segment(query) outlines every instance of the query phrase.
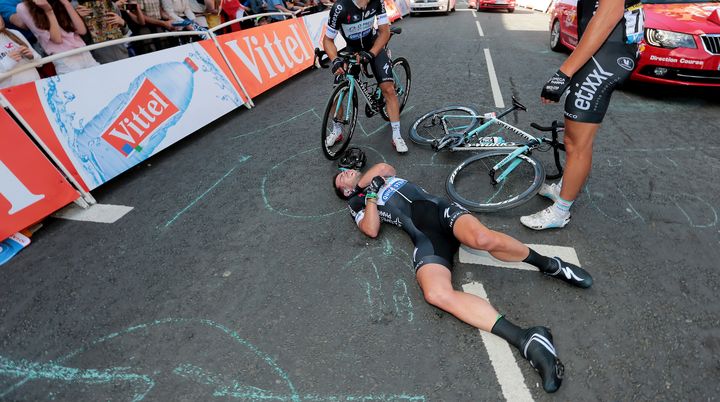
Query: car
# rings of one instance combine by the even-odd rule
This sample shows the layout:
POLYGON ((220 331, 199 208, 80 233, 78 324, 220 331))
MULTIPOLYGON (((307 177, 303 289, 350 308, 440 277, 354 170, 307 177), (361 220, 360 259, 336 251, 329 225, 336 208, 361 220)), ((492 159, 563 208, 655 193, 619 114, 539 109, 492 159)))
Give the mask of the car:
MULTIPOLYGON (((639 45, 640 56, 630 79, 645 82, 689 86, 720 87, 720 9, 716 0, 642 0, 645 19, 644 36, 639 45)), ((578 45, 577 28, 576 0, 554 0, 550 8, 550 48, 555 51, 562 51, 566 48, 573 49, 578 45)))
POLYGON ((516 4, 516 0, 468 0, 468 8, 475 8, 479 11, 491 9, 507 10, 510 13, 514 12, 516 4))
POLYGON ((455 11, 456 7, 456 0, 410 0, 410 11, 411 15, 415 15, 417 13, 435 13, 442 12, 447 15, 448 14, 455 11))

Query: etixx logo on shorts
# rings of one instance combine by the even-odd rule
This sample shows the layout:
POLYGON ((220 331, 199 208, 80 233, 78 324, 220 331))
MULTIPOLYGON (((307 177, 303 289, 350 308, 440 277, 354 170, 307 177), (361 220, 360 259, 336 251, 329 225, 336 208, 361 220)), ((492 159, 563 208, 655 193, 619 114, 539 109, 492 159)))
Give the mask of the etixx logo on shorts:
POLYGON ((635 65, 635 64, 634 60, 628 57, 621 57, 617 59, 617 64, 622 68, 628 71, 632 71, 634 69, 635 65))

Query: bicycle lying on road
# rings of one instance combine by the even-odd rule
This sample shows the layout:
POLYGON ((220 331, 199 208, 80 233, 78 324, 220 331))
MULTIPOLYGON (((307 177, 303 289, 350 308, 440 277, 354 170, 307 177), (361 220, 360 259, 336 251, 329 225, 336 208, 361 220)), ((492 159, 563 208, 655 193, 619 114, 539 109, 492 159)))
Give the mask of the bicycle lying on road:
MULTIPOLYGON (((366 66, 358 62, 356 54, 343 50, 338 53, 348 66, 347 73, 342 76, 339 83, 334 89, 328 101, 323 118, 321 135, 322 149, 325 156, 331 160, 339 158, 347 148, 354 132, 357 120, 358 104, 358 93, 362 94, 365 101, 365 113, 368 118, 380 113, 384 120, 389 121, 384 98, 380 87, 374 80, 370 81, 373 76, 366 66), (340 135, 331 146, 327 146, 326 141, 337 122, 343 126, 340 135)), ((392 74, 401 113, 406 104, 410 91, 411 79, 411 73, 408 61, 404 58, 399 57, 393 60, 389 48, 388 53, 392 61, 392 74)), ((401 28, 391 27, 391 35, 400 34, 401 28)), ((317 56, 322 60, 322 52, 316 51, 317 56)), ((324 67, 328 66, 320 64, 324 67)))
POLYGON ((564 144, 557 138, 564 130, 563 124, 555 121, 547 128, 531 122, 533 128, 542 132, 551 132, 551 138, 534 136, 502 120, 503 117, 516 110, 528 110, 513 96, 511 107, 497 115, 493 113, 480 114, 472 108, 464 106, 451 106, 430 111, 416 120, 410 129, 410 139, 417 144, 432 147, 436 152, 445 150, 456 151, 483 151, 464 160, 451 171, 446 181, 446 190, 451 198, 469 210, 477 212, 491 212, 515 207, 527 201, 536 194, 545 179, 556 179, 562 176, 563 168, 559 152, 565 150, 564 144), (546 175, 542 163, 532 155, 533 151, 545 152, 553 148, 556 174, 546 175), (508 141, 509 134, 519 137, 519 141, 508 141), (500 129, 487 135, 492 126, 500 129))

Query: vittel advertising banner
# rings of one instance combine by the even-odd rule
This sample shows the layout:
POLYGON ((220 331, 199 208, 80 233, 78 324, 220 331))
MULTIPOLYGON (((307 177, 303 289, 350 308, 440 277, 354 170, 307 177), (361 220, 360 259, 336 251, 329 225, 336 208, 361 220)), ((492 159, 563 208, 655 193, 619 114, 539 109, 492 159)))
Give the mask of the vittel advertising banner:
POLYGON ((5 239, 9 236, 27 227, 71 202, 79 197, 79 193, 73 188, 37 148, 3 108, 0 108, 0 176, 0 240, 5 239))
POLYGON ((1 91, 7 99, 54 155, 78 180, 86 190, 92 190, 146 159, 243 104, 236 82, 227 75, 227 68, 217 52, 206 52, 203 42, 173 48, 30 83, 1 91))
MULTIPOLYGON (((290 19, 284 21, 219 36, 217 38, 230 63, 232 69, 236 71, 243 85, 247 90, 250 97, 254 97, 313 65, 314 59, 314 47, 306 29, 303 19, 290 19)), ((211 43, 204 46, 212 46, 211 43)))

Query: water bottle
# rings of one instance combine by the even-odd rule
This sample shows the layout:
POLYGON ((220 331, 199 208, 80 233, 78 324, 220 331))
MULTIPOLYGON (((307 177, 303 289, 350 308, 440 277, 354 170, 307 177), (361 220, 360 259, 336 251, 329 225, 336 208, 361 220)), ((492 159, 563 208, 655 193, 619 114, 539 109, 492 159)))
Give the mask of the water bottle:
POLYGON ((194 83, 194 74, 199 68, 189 57, 182 62, 171 62, 159 64, 149 68, 135 78, 126 92, 117 95, 81 129, 76 131, 76 137, 71 144, 76 156, 85 164, 87 172, 94 175, 96 186, 106 182, 124 171, 148 158, 165 138, 168 130, 182 117, 192 98, 194 83))

